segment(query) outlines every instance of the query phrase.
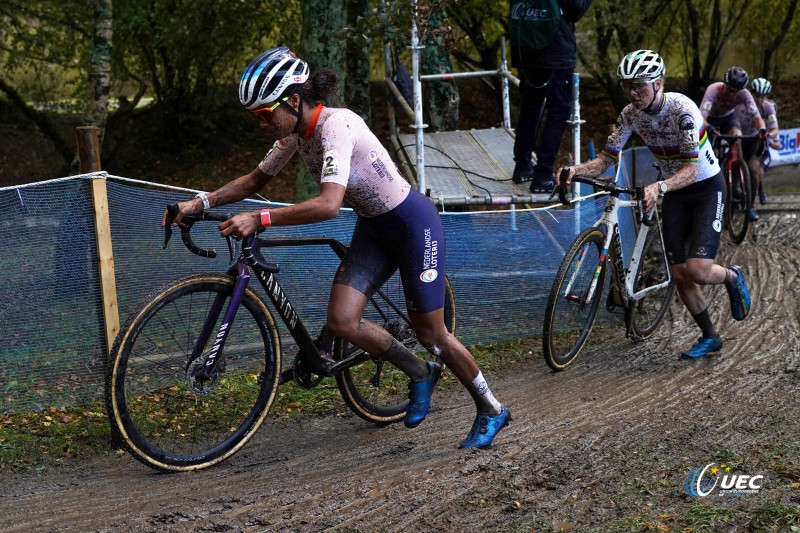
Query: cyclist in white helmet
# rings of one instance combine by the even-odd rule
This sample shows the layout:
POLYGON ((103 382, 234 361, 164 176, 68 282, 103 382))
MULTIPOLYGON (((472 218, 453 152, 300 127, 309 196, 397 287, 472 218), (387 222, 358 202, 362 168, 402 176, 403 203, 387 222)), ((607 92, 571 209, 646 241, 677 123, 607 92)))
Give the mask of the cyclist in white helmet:
MULTIPOLYGON (((774 101, 770 98, 772 91, 772 85, 766 78, 755 78, 750 85, 750 90, 765 124, 767 132, 767 141, 769 146, 777 150, 781 148, 778 139, 779 129, 777 117, 777 107, 774 101)), ((755 165, 751 165, 751 174, 757 174, 758 182, 758 190, 759 200, 762 205, 766 204, 768 201, 767 197, 763 190, 763 177, 770 164, 770 157, 769 150, 764 150, 764 152, 755 165)))
POLYGON ((681 353, 683 359, 696 359, 721 349, 722 341, 711 320, 708 305, 702 290, 702 286, 724 284, 729 294, 731 312, 734 319, 743 320, 750 310, 750 298, 741 269, 735 266, 726 268, 714 263, 719 246, 725 195, 725 186, 720 167, 708 141, 702 116, 696 104, 683 94, 664 91, 665 64, 659 54, 651 50, 637 50, 626 55, 618 66, 617 75, 630 103, 622 110, 602 152, 594 159, 579 165, 559 169, 557 179, 563 170, 569 171, 566 183, 571 183, 573 176, 597 177, 615 161, 631 135, 636 133, 656 157, 663 179, 645 187, 643 201, 647 210, 655 207, 658 197, 663 197, 662 205, 664 237, 671 272, 682 301, 699 327, 701 335, 693 346, 681 353))
POLYGON ((361 316, 369 297, 399 268, 409 314, 417 339, 432 354, 441 358, 472 396, 477 412, 473 425, 460 447, 487 447, 511 419, 508 409, 495 399, 472 355, 446 328, 444 320, 445 240, 441 220, 435 205, 402 177, 387 151, 358 115, 347 109, 324 107, 320 101, 336 92, 337 75, 325 68, 310 75, 308 65, 284 46, 261 54, 245 69, 239 85, 240 102, 257 117, 260 126, 276 143, 253 170, 215 191, 181 203, 177 223, 186 215, 200 213, 205 209, 242 200, 260 191, 297 153, 320 186, 320 195, 294 205, 238 214, 220 224, 221 234, 239 239, 272 226, 307 224, 335 218, 345 201, 358 216, 350 246, 335 276, 329 300, 326 328, 335 335, 398 367, 410 377, 409 406, 404 421, 407 427, 417 427, 428 414, 432 392, 442 372, 439 366, 418 357, 386 331, 361 316))

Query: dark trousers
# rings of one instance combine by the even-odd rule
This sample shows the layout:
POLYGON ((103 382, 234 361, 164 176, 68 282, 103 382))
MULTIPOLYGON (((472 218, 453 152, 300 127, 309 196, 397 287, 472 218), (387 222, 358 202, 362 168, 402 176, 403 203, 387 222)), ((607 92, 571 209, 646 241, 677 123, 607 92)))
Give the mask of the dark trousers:
POLYGON ((572 104, 572 83, 573 73, 571 69, 559 70, 532 68, 520 68, 521 105, 518 118, 514 148, 514 158, 517 169, 523 172, 531 170, 531 153, 536 147, 537 163, 534 169, 534 179, 550 178, 554 171, 554 161, 561 144, 567 121, 570 116, 572 104), (547 114, 537 147, 536 141, 539 128, 546 108, 547 114))

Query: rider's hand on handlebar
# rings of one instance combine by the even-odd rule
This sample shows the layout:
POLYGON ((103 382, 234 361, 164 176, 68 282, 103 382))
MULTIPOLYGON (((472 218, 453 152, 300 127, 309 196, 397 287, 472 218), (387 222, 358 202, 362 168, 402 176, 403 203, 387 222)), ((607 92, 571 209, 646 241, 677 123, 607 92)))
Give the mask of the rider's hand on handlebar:
POLYGON ((555 176, 555 180, 556 186, 563 185, 570 185, 572 181, 572 178, 575 174, 573 167, 568 166, 566 167, 561 167, 556 171, 555 176), (566 172, 564 171, 569 172, 565 182, 562 185, 561 180, 562 172, 566 172))
MULTIPOLYGON (((180 225, 182 219, 188 215, 198 215, 203 213, 203 207, 202 200, 198 198, 193 198, 189 200, 177 203, 179 211, 172 222, 173 225, 180 225)), ((166 226, 169 211, 165 210, 162 216, 162 227, 166 226)))
POLYGON ((645 212, 649 212, 652 207, 656 205, 659 195, 659 187, 657 182, 644 187, 644 191, 643 206, 645 212))
POLYGON ((260 211, 252 211, 238 214, 223 222, 219 226, 222 237, 231 236, 238 240, 240 240, 246 236, 250 235, 262 229, 260 215, 260 211))

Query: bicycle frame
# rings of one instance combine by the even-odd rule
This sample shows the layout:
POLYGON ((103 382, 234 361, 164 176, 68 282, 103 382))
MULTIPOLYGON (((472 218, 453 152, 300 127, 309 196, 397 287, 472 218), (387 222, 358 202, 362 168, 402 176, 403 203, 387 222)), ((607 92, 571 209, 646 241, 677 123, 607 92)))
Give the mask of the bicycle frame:
MULTIPOLYGON (((323 245, 329 246, 339 258, 343 258, 348 247, 336 239, 325 237, 295 238, 263 238, 253 235, 244 240, 239 256, 226 272, 237 280, 222 321, 216 332, 213 345, 201 371, 193 377, 201 382, 212 379, 220 363, 226 339, 231 329, 243 297, 253 275, 257 278, 299 349, 299 358, 308 365, 310 371, 322 377, 333 377, 343 370, 361 363, 369 356, 361 352, 331 364, 323 357, 317 344, 298 315, 291 301, 284 291, 276 276, 280 269, 276 264, 268 263, 262 259, 259 249, 265 247, 277 247, 323 245)), ((226 300, 227 295, 218 295, 213 303, 187 365, 187 370, 203 355, 226 300)), ((189 232, 192 224, 198 220, 219 220, 220 216, 205 212, 201 217, 186 220, 181 228, 181 236, 186 246, 199 256, 216 257, 216 251, 202 249, 192 241, 189 232)), ((409 326, 411 321, 380 288, 369 300, 383 318, 388 317, 377 299, 392 308, 409 326)), ((282 371, 279 384, 283 384, 295 378, 295 367, 282 371)), ((165 230, 165 247, 171 233, 168 226, 165 230)), ((229 251, 233 260, 233 246, 229 239, 229 251)))
MULTIPOLYGON (((639 263, 642 259, 648 235, 652 228, 652 223, 646 224, 640 213, 639 229, 631 256, 626 267, 620 230, 619 213, 621 208, 641 209, 640 200, 627 200, 619 198, 621 194, 630 193, 630 190, 612 186, 603 188, 610 194, 601 218, 592 225, 601 230, 605 228, 603 249, 586 297, 586 302, 592 301, 597 290, 601 270, 611 256, 614 261, 614 277, 610 282, 618 288, 626 314, 626 337, 631 335, 631 323, 629 310, 633 308, 637 302, 652 292, 663 289, 671 283, 671 271, 667 269, 667 278, 660 283, 638 290, 634 288, 639 263)), ((580 260, 566 287, 564 296, 569 297, 580 266, 580 260)), ((663 250, 663 235, 659 230, 658 235, 663 250)), ((658 211, 654 208, 655 223, 658 223, 658 211)), ((614 180, 618 179, 620 165, 614 180)))

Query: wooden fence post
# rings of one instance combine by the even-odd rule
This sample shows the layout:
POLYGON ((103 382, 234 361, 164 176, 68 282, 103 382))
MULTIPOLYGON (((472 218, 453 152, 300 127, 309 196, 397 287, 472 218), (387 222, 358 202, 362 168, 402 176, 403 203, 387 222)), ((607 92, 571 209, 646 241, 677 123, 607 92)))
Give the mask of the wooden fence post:
MULTIPOLYGON (((109 353, 120 328, 110 224, 106 183, 105 178, 92 179, 92 194, 95 218, 95 227, 98 255, 105 338, 105 352, 109 353)), ((99 143, 98 139, 97 128, 93 126, 76 128, 76 133, 81 173, 101 172, 99 143)))

